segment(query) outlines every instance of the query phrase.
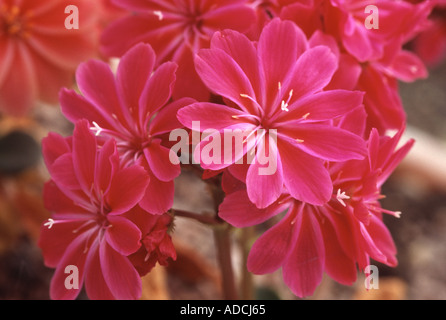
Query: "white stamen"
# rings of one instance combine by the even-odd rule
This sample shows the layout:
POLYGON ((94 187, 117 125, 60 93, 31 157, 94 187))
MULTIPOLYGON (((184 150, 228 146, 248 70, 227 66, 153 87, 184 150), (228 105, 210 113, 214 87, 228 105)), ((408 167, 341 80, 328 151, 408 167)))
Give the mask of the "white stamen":
POLYGON ((91 123, 93 123, 93 127, 90 127, 90 130, 97 132, 94 134, 97 136, 99 136, 103 129, 94 121, 91 123))
POLYGON ((337 191, 336 199, 340 202, 342 206, 346 207, 346 205, 344 201, 342 200, 346 200, 351 198, 349 196, 345 194, 345 191, 341 193, 341 191, 339 188, 337 191))
POLYGON ((163 13, 161 11, 157 10, 152 12, 154 13, 153 14, 157 16, 158 16, 159 21, 162 21, 163 19, 163 13))
MULTIPOLYGON (((283 99, 281 103, 281 108, 283 111, 287 111, 288 113, 289 109, 288 108, 290 100, 291 100, 293 94, 293 90, 292 88, 289 92, 289 94, 288 98, 286 102, 283 99)), ((279 81, 280 86, 279 87, 279 91, 281 87, 281 86, 280 82, 279 81)))
POLYGON ((240 94, 241 97, 250 99, 252 101, 255 103, 256 103, 258 102, 254 100, 256 99, 254 99, 250 96, 246 94, 240 94))
POLYGON ((284 111, 288 112, 290 110, 286 107, 288 107, 288 104, 283 100, 282 99, 281 106, 282 111, 284 111))
POLYGON ((52 229, 51 228, 54 223, 54 220, 50 218, 49 217, 48 222, 45 223, 44 226, 48 226, 48 229, 52 229))

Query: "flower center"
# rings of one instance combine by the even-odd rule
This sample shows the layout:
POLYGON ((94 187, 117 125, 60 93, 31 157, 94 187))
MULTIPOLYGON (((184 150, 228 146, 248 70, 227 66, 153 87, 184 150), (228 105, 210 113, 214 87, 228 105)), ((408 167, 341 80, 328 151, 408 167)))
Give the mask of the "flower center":
POLYGON ((30 24, 28 20, 31 16, 31 13, 29 12, 22 13, 19 7, 14 5, 9 7, 5 4, 0 5, 0 34, 4 34, 20 38, 25 38, 29 37, 30 33, 30 24))

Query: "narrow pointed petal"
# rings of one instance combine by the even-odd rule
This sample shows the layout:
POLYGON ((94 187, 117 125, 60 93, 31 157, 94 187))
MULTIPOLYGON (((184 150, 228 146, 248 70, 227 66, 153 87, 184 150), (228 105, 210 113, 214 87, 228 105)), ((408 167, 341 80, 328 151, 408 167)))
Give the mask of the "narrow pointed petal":
POLYGON ((301 124, 291 128, 283 128, 282 132, 294 139, 304 140, 298 145, 302 150, 315 157, 331 161, 362 160, 367 153, 366 144, 362 138, 350 132, 338 128, 325 125, 313 124, 301 124))
POLYGON ((220 49, 222 50, 232 57, 245 73, 250 81, 257 97, 261 97, 260 93, 263 88, 263 74, 261 74, 259 69, 257 51, 253 43, 244 35, 231 29, 221 31, 217 31, 211 39, 211 48, 220 49))
POLYGON ((116 84, 118 95, 121 99, 123 113, 126 113, 128 118, 132 118, 136 122, 139 116, 138 111, 142 109, 139 103, 140 98, 152 73, 155 63, 156 58, 153 49, 149 45, 141 43, 130 49, 120 60, 116 76, 116 84))
POLYGON ((176 78, 175 73, 178 67, 176 63, 172 62, 166 62, 158 67, 151 76, 143 90, 139 99, 139 112, 140 122, 143 124, 146 118, 159 110, 163 105, 167 103, 171 96, 175 81, 176 78))
POLYGON ((118 216, 109 216, 108 219, 110 223, 105 233, 105 238, 110 246, 115 250, 121 254, 127 256, 137 251, 142 243, 140 243, 141 237, 141 232, 138 227, 129 220, 125 218, 118 216))
POLYGON ((242 228, 255 225, 262 223, 283 211, 290 205, 286 203, 282 204, 276 203, 266 208, 262 209, 257 208, 250 200, 247 195, 245 190, 240 190, 227 195, 222 203, 219 207, 219 215, 221 218, 237 228, 242 228))
POLYGON ((73 135, 73 150, 72 154, 74 171, 81 187, 86 194, 89 194, 94 183, 94 178, 96 166, 96 156, 97 146, 96 139, 90 130, 88 122, 85 120, 81 120, 76 124, 73 135))
POLYGON ((151 170, 158 179, 165 182, 170 181, 178 177, 181 172, 181 167, 177 164, 173 164, 170 160, 169 155, 171 150, 161 145, 161 140, 156 141, 154 140, 150 145, 150 146, 144 149, 144 154, 148 164, 151 170))
POLYGON ((278 93, 278 83, 284 81, 293 70, 289 67, 294 65, 299 56, 306 50, 308 46, 306 38, 303 32, 299 29, 291 21, 283 21, 275 19, 262 30, 258 44, 258 54, 260 63, 264 73, 265 81, 265 88, 267 91, 267 103, 271 108, 271 103, 278 93))
POLYGON ((111 292, 106 282, 102 273, 101 264, 99 254, 99 243, 97 242, 90 248, 86 262, 86 267, 85 267, 88 271, 85 275, 85 289, 88 297, 92 300, 114 300, 115 298, 111 292))
POLYGON ((79 235, 79 234, 73 232, 86 222, 83 219, 78 221, 70 221, 54 223, 50 229, 42 224, 38 245, 42 249, 45 265, 49 267, 56 267, 62 259, 69 246, 79 235))
POLYGON ((113 178, 112 183, 111 181, 109 192, 105 195, 111 210, 110 215, 115 215, 125 213, 135 206, 142 198, 149 183, 149 177, 146 171, 140 166, 134 165, 134 166, 125 168, 117 172, 113 178))
POLYGON ((283 190, 283 178, 282 165, 276 143, 270 139, 270 135, 267 135, 267 138, 257 146, 257 151, 255 160, 249 167, 246 180, 247 192, 250 200, 259 208, 266 208, 278 199, 283 190))
POLYGON ((62 155, 71 151, 71 149, 66 139, 60 135, 52 132, 50 132, 47 137, 42 139, 42 152, 45 163, 48 169, 53 163, 56 159, 62 155))
POLYGON ((172 207, 174 198, 174 181, 163 182, 163 181, 157 179, 152 172, 148 172, 150 177, 150 182, 142 199, 140 203, 141 208, 152 214, 159 215, 164 213, 168 211, 172 207))
POLYGON ((296 233, 291 222, 294 218, 294 214, 292 214, 292 210, 296 210, 293 207, 284 218, 258 238, 252 247, 247 260, 247 267, 249 271, 255 274, 261 274, 272 273, 281 267, 293 246, 296 237, 296 233))
POLYGON ((246 118, 242 118, 241 120, 236 119, 237 116, 245 114, 243 111, 228 107, 224 105, 205 102, 197 102, 199 103, 194 103, 179 110, 177 116, 180 122, 189 129, 193 129, 193 122, 199 122, 200 132, 209 129, 222 130, 230 126, 246 120, 246 118))
POLYGON ((119 167, 119 155, 117 150, 115 140, 111 139, 107 140, 100 150, 98 156, 98 164, 95 173, 95 183, 97 188, 104 193, 107 193, 110 186, 111 180, 115 173, 119 167))
POLYGON ((328 120, 342 116, 361 106, 362 105, 364 93, 358 91, 340 90, 331 90, 327 91, 323 91, 299 100, 289 106, 289 112, 280 113, 279 117, 277 119, 278 122, 292 121, 300 118, 306 115, 308 115, 307 119, 317 121, 328 120))
POLYGON ((140 298, 142 291, 142 286, 140 277, 136 270, 130 262, 128 258, 115 251, 106 241, 102 241, 100 245, 99 251, 101 266, 104 278, 114 297, 119 300, 134 300, 140 298))
POLYGON ((187 106, 197 102, 193 99, 189 98, 182 98, 167 105, 160 110, 150 123, 150 134, 153 135, 161 134, 170 132, 169 133, 175 129, 183 127, 179 121, 176 115, 177 115, 178 111, 187 106))
POLYGON ((321 223, 320 225, 324 239, 325 253, 325 270, 330 277, 341 284, 350 286, 357 280, 357 271, 355 261, 347 256, 340 244, 335 231, 330 223, 321 223))
POLYGON ((278 144, 283 170, 284 183, 291 195, 296 199, 316 205, 321 205, 327 202, 331 197, 333 188, 331 179, 327 170, 320 159, 315 158, 302 151, 296 146, 285 140, 278 138, 278 144))
POLYGON ((325 263, 325 250, 322 233, 318 222, 312 211, 306 211, 305 207, 301 214, 297 215, 296 227, 298 230, 298 237, 294 246, 283 267, 283 275, 284 281, 297 296, 302 297, 311 296, 316 288, 322 280, 325 263))
POLYGON ((300 98, 319 91, 329 84, 338 66, 336 57, 327 46, 317 46, 306 51, 299 57, 288 77, 282 84, 284 92, 287 92, 292 89, 294 99, 300 98))
MULTIPOLYGON (((87 244, 88 237, 95 231, 89 231, 80 235, 73 240, 67 248, 62 258, 59 262, 50 285, 50 297, 54 300, 74 300, 79 294, 81 290, 85 272, 85 263, 87 255, 88 242, 87 244), (78 271, 78 277, 77 279, 78 289, 65 286, 68 275, 65 271, 67 266, 75 266, 78 271)), ((73 283, 77 278, 73 277, 73 283)))
POLYGON ((195 64, 197 72, 203 81, 211 91, 224 97, 229 99, 235 103, 241 108, 250 113, 255 113, 257 107, 253 105, 252 101, 240 95, 247 95, 254 99, 256 99, 254 91, 250 82, 247 76, 238 64, 225 51, 218 49, 202 49, 195 58, 195 64))

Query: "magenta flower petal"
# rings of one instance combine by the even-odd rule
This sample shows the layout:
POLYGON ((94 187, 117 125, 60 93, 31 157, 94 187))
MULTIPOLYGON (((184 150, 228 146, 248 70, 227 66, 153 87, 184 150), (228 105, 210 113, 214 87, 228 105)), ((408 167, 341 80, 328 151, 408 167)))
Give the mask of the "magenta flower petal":
MULTIPOLYGON (((41 230, 40 236, 38 244, 41 249, 45 252, 44 259, 45 265, 49 267, 56 267, 62 259, 69 244, 73 242, 79 235, 72 231, 79 228, 84 222, 82 219, 77 221, 68 221, 60 223, 54 224, 49 230, 47 226, 42 225, 41 230)), ((61 285, 63 286, 63 282, 61 285)))
POLYGON ((104 278, 114 297, 119 300, 132 300, 137 299, 141 296, 142 288, 141 280, 138 273, 132 265, 127 257, 123 256, 114 250, 106 241, 102 241, 99 248, 99 251, 101 267, 104 278))
POLYGON ((144 195, 139 204, 143 209, 153 214, 159 215, 165 213, 172 207, 174 198, 174 181, 163 182, 163 181, 157 179, 152 172, 148 171, 150 178, 150 182, 148 186, 144 195))
POLYGON ((186 106, 193 104, 195 100, 188 98, 182 98, 177 100, 176 100, 162 108, 152 120, 150 124, 150 134, 153 135, 168 133, 174 130, 183 127, 177 118, 177 117, 172 116, 177 114, 177 112, 186 106))
POLYGON ((291 89, 293 89, 293 97, 300 98, 319 91, 329 84, 338 66, 336 57, 328 47, 322 46, 318 46, 309 49, 302 54, 294 65, 293 69, 289 74, 288 78, 282 83, 284 92, 287 92, 291 89))
POLYGON ((422 61, 418 56, 411 52, 406 50, 402 50, 398 52, 393 63, 388 70, 391 75, 398 79, 402 81, 408 82, 412 82, 416 80, 425 78, 428 76, 428 72, 422 61))
POLYGON ((263 209, 257 208, 249 199, 245 190, 239 190, 225 196, 225 199, 219 207, 218 213, 221 218, 237 228, 242 228, 259 224, 284 211, 284 206, 282 205, 275 204, 263 209))
POLYGON ((102 273, 100 258, 99 253, 99 243, 96 242, 91 248, 87 258, 86 263, 85 269, 89 271, 85 273, 85 289, 88 297, 92 300, 114 300, 115 298, 111 292, 106 282, 102 273))
POLYGON ((379 250, 386 258, 385 263, 393 267, 397 266, 397 261, 396 257, 397 250, 391 235, 388 229, 381 220, 374 215, 370 216, 370 223, 367 227, 368 232, 374 240, 375 245, 379 248, 379 250))
POLYGON ((116 142, 113 140, 107 140, 99 152, 97 160, 97 164, 95 172, 95 181, 96 187, 100 190, 105 194, 108 192, 111 182, 112 178, 119 167, 119 156, 116 147, 116 142))
POLYGON ((81 290, 81 284, 83 283, 85 267, 85 263, 88 251, 86 251, 88 238, 95 231, 91 230, 77 236, 66 248, 62 258, 59 262, 50 284, 50 297, 54 300, 71 300, 76 298, 79 294, 81 290), (71 265, 77 267, 78 273, 78 289, 72 288, 70 289, 65 286, 65 281, 68 276, 65 272, 65 268, 71 265))
POLYGON ((322 279, 325 263, 325 249, 322 235, 319 223, 313 213, 314 212, 303 210, 302 213, 297 215, 296 219, 296 233, 298 233, 298 237, 294 246, 283 267, 283 275, 284 281, 297 296, 302 297, 312 295, 314 291, 322 279))
POLYGON ((257 147, 257 152, 255 160, 250 166, 248 170, 246 179, 247 191, 249 199, 253 203, 259 208, 265 208, 272 204, 279 197, 283 190, 283 179, 282 164, 278 152, 276 143, 272 141, 272 140, 268 134, 266 141, 257 147), (269 152, 266 164, 261 164, 259 160, 261 154, 265 154, 269 152), (263 170, 265 174, 260 173, 263 170))
POLYGON ((73 134, 73 150, 72 154, 73 164, 73 168, 80 186, 87 195, 90 192, 91 188, 94 183, 94 178, 96 166, 96 156, 97 146, 95 137, 92 135, 87 121, 83 120, 75 128, 73 134))
POLYGON ((220 131, 234 124, 234 116, 242 115, 245 113, 237 109, 231 108, 223 105, 206 102, 197 102, 199 103, 194 103, 183 108, 178 111, 177 116, 181 123, 191 129, 194 121, 198 122, 201 131, 209 129, 214 129, 220 131))
POLYGON ((308 203, 317 205, 321 205, 328 201, 331 197, 332 191, 332 184, 330 176, 321 161, 309 155, 302 151, 296 146, 289 142, 279 138, 278 143, 280 150, 280 157, 282 162, 283 170, 284 183, 291 195, 295 198, 308 203))
POLYGON ((158 179, 165 182, 170 181, 176 178, 181 173, 181 169, 178 164, 174 164, 169 160, 170 149, 167 148, 159 144, 162 141, 153 141, 148 147, 144 149, 144 154, 148 164, 151 170, 156 177, 158 179))
POLYGON ((361 106, 362 104, 364 93, 358 91, 338 90, 331 90, 329 91, 323 91, 299 100, 295 103, 289 106, 289 112, 281 113, 277 119, 278 122, 293 121, 307 115, 308 119, 318 121, 323 120, 327 120, 341 116, 361 106))
POLYGON ((205 13, 202 17, 204 21, 203 28, 209 28, 212 30, 217 30, 222 29, 221 26, 224 26, 224 29, 243 30, 247 30, 252 24, 256 17, 254 11, 248 6, 243 6, 243 1, 236 1, 231 4, 231 1, 228 1, 226 6, 222 6, 214 10, 211 10, 205 13))
POLYGON ((78 121, 83 119, 87 119, 91 122, 101 123, 101 127, 109 129, 112 128, 113 119, 111 115, 101 109, 97 107, 84 97, 77 94, 74 90, 63 89, 60 91, 59 98, 62 112, 67 119, 74 123, 78 121))
POLYGON ((325 270, 328 275, 336 281, 345 285, 351 285, 357 280, 357 271, 355 261, 347 256, 340 245, 335 232, 330 223, 321 223, 320 225, 324 239, 325 253, 325 270))
POLYGON ((252 133, 255 128, 253 124, 240 122, 241 123, 227 127, 221 131, 213 130, 209 129, 209 135, 204 138, 202 138, 198 145, 195 147, 193 155, 196 162, 201 164, 202 168, 209 170, 220 170, 229 166, 235 163, 236 166, 241 166, 248 163, 248 160, 245 156, 248 151, 250 152, 254 150, 257 140, 253 138, 243 142, 252 133))
POLYGON ((247 265, 248 270, 256 274, 262 274, 274 272, 282 266, 289 253, 293 246, 297 235, 294 226, 291 224, 294 218, 296 208, 292 207, 290 210, 285 218, 284 218, 258 238, 252 247, 248 256, 247 265))
POLYGON ((52 165, 57 158, 66 153, 69 152, 70 148, 65 138, 56 133, 50 132, 47 137, 42 139, 42 153, 45 163, 48 168, 52 165))
MULTIPOLYGON (((57 219, 70 220, 87 220, 92 219, 96 216, 85 208, 78 205, 83 203, 76 201, 64 194, 55 183, 53 180, 51 180, 44 184, 43 197, 45 208, 52 212, 54 212, 53 217, 57 219)), ((86 196, 84 201, 89 201, 86 196)), ((74 198, 75 200, 79 200, 78 198, 74 198)), ((70 195, 72 193, 66 192, 70 195)))
POLYGON ((50 168, 48 168, 54 182, 60 186, 71 190, 80 188, 79 182, 76 176, 72 174, 74 171, 73 162, 73 158, 71 153, 67 153, 59 157, 53 164, 50 168))
MULTIPOLYGON (((120 60, 116 76, 116 85, 121 102, 124 108, 119 108, 126 113, 128 118, 134 117, 132 121, 137 121, 139 116, 136 112, 136 108, 139 104, 140 97, 146 86, 154 67, 156 58, 153 50, 149 45, 139 44, 128 51, 120 60)), ((146 114, 147 105, 144 105, 144 117, 146 114)))
POLYGON ((146 34, 155 25, 158 19, 155 15, 134 15, 122 18, 112 23, 101 35, 101 50, 106 56, 119 57, 124 55, 127 50, 140 42, 145 35, 141 35, 141 30, 146 30, 146 34), (119 42, 115 40, 119 38, 119 42))
POLYGON ((107 114, 115 118, 126 127, 129 127, 128 121, 131 121, 128 117, 128 112, 123 112, 121 108, 120 101, 118 95, 114 76, 108 64, 98 60, 91 60, 80 65, 76 72, 76 79, 80 90, 84 97, 98 109, 107 114))
POLYGON ((255 98, 255 94, 249 80, 239 65, 226 53, 219 49, 202 49, 196 57, 195 62, 197 72, 203 81, 212 91, 237 103, 242 109, 253 110, 252 101, 249 100, 241 96, 241 94, 250 96, 255 98))
POLYGON ((151 76, 146 85, 139 99, 139 115, 142 123, 147 116, 153 114, 158 111, 161 107, 167 103, 171 96, 172 90, 175 83, 175 73, 177 69, 177 64, 172 62, 166 62, 157 68, 151 76))
POLYGON ((109 216, 108 220, 110 224, 107 228, 105 234, 105 238, 108 243, 115 251, 119 252, 122 256, 127 256, 137 251, 141 245, 140 241, 141 237, 141 232, 138 227, 129 220, 125 218, 118 216, 109 216))
POLYGON ((149 177, 146 171, 141 167, 136 165, 131 167, 125 168, 117 172, 114 176, 111 182, 109 191, 106 195, 106 198, 111 210, 110 214, 117 215, 125 212, 129 210, 137 204, 145 194, 145 191, 149 183, 149 177))
POLYGON ((375 260, 380 261, 378 262, 386 263, 387 259, 387 257, 383 254, 375 243, 373 238, 370 234, 365 225, 361 222, 359 222, 359 227, 360 233, 362 237, 361 242, 362 248, 368 256, 369 256, 375 260))
POLYGON ((272 103, 278 92, 277 87, 279 82, 283 82, 283 79, 286 79, 290 73, 296 71, 289 69, 308 47, 306 38, 302 31, 295 26, 292 22, 288 21, 281 22, 279 19, 275 19, 264 28, 259 38, 258 49, 259 60, 261 63, 261 67, 264 73, 266 83, 265 87, 267 91, 267 99, 265 102, 268 107, 265 113, 269 114, 269 108, 274 107, 272 103))
POLYGON ((245 35, 229 29, 221 31, 215 33, 211 40, 211 49, 221 49, 233 58, 236 63, 241 67, 249 79, 257 97, 261 97, 262 89, 264 85, 264 76, 259 69, 258 57, 256 48, 250 40, 245 35))
POLYGON ((307 153, 318 158, 333 161, 344 161, 352 159, 363 159, 367 152, 365 141, 357 135, 341 129, 324 125, 314 124, 300 124, 292 128, 288 127, 283 127, 281 132, 295 139, 304 141, 297 146, 307 153))

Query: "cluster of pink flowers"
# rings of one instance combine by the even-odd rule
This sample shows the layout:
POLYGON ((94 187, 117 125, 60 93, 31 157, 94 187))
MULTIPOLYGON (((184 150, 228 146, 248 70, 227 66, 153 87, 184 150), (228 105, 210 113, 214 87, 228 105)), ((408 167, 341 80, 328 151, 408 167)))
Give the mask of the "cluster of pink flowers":
POLYGON ((0 103, 3 110, 28 110, 32 100, 43 97, 51 99, 60 86, 59 101, 63 113, 75 126, 73 135, 67 138, 51 132, 42 142, 44 159, 51 177, 44 190, 45 205, 53 213, 52 220, 42 225, 40 244, 47 265, 56 269, 51 285, 51 297, 55 299, 74 299, 82 290, 64 287, 66 265, 76 265, 88 296, 93 299, 137 299, 141 294, 141 277, 157 264, 165 265, 176 256, 170 233, 173 218, 174 180, 181 172, 180 154, 172 154, 170 133, 177 129, 191 131, 198 122, 202 133, 214 130, 210 137, 190 146, 190 153, 195 155, 210 148, 221 155, 233 152, 230 161, 199 163, 207 176, 221 177, 221 188, 226 195, 219 205, 219 217, 234 227, 241 228, 260 224, 277 215, 282 218, 257 239, 249 254, 247 269, 256 274, 272 273, 281 267, 285 284, 299 297, 312 295, 325 273, 342 284, 351 285, 372 259, 393 267, 397 264, 395 244, 382 219, 382 214, 401 215, 380 207, 381 187, 412 146, 412 139, 401 146, 400 139, 406 127, 406 115, 398 91, 398 81, 410 82, 428 76, 421 58, 404 47, 428 26, 429 16, 437 1, 347 0, 221 0, 114 0, 94 6, 91 1, 69 1, 80 6, 81 16, 97 17, 95 22, 82 21, 79 31, 62 30, 63 22, 54 11, 64 2, 0 0, 0 60, 15 68, 0 66, 0 103), (220 141, 227 131, 245 132, 241 149, 224 144, 217 149, 213 141, 220 141), (260 174, 267 165, 259 159, 265 152, 274 163, 274 172, 260 174), (88 49, 98 46, 101 59, 86 59, 94 56, 88 49), (68 80, 74 67, 77 90, 73 89, 68 80), (119 64, 114 71, 106 58, 119 58, 119 64), (67 41, 57 42, 50 37, 66 37, 67 41), (98 43, 89 43, 99 31, 98 43), (373 13, 364 10, 370 5, 376 9, 373 13), (96 7, 97 15, 84 5, 96 7), (255 161, 242 161, 252 155, 255 161))

